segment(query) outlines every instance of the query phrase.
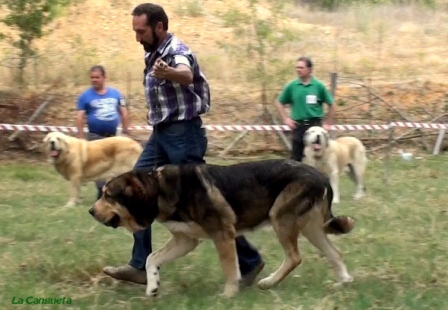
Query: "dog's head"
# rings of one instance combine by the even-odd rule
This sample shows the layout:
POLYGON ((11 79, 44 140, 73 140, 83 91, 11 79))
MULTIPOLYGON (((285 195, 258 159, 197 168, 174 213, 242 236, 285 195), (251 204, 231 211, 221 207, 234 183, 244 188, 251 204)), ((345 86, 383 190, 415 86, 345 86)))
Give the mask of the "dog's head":
POLYGON ((115 228, 120 227, 124 227, 133 232, 145 229, 158 217, 167 217, 174 213, 175 209, 175 205, 179 200, 180 184, 179 169, 175 166, 166 166, 155 170, 135 170, 127 172, 116 177, 111 180, 104 186, 102 197, 89 209, 89 213, 99 222, 107 226, 115 228))
POLYGON ((64 133, 60 132, 50 132, 44 137, 43 141, 45 149, 47 155, 52 161, 56 161, 60 158, 61 154, 67 151, 67 137, 64 133))
POLYGON ((308 147, 312 149, 315 156, 321 156, 324 152, 328 145, 330 140, 330 136, 328 132, 322 127, 318 126, 313 126, 306 130, 304 137, 304 143, 305 147, 308 147))

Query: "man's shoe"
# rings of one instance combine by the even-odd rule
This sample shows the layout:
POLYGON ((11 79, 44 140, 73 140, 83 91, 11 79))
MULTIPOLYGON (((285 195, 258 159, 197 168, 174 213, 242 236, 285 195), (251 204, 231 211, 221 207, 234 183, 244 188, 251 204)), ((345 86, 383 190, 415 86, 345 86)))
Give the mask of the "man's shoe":
POLYGON ((122 265, 124 266, 115 267, 107 266, 103 268, 103 272, 113 278, 120 280, 134 283, 139 284, 146 285, 147 279, 146 271, 140 270, 133 267, 129 265, 122 265))
POLYGON ((246 287, 247 287, 251 286, 254 282, 259 273, 261 272, 265 265, 266 264, 262 261, 251 271, 245 275, 244 275, 240 281, 241 286, 246 287))

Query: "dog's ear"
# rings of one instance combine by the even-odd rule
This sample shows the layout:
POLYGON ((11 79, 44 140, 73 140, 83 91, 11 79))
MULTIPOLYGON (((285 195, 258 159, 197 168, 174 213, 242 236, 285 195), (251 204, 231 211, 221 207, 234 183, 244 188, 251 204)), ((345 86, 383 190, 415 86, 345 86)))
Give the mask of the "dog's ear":
POLYGON ((306 146, 308 143, 307 143, 308 141, 308 137, 310 133, 309 130, 306 130, 303 136, 303 142, 306 146))
POLYGON ((178 166, 171 165, 167 165, 161 167, 156 170, 157 175, 157 179, 159 186, 159 210, 165 213, 170 214, 175 213, 175 205, 179 202, 180 196, 181 187, 180 176, 180 171, 178 166))
MULTIPOLYGON (((122 193, 126 196, 130 197, 133 196, 138 196, 142 200, 144 196, 153 197, 157 194, 157 186, 149 186, 145 181, 146 178, 144 177, 146 173, 141 171, 133 170, 123 174, 123 178, 121 178, 122 183, 122 193)), ((147 175, 153 175, 152 171, 147 175)))
POLYGON ((116 197, 123 193, 127 196, 131 196, 132 194, 132 190, 131 186, 127 186, 125 182, 121 179, 115 178, 107 183, 105 186, 105 189, 110 196, 112 197, 116 197))
POLYGON ((328 146, 329 144, 329 142, 331 138, 329 132, 325 130, 324 133, 325 141, 325 145, 328 146))
POLYGON ((48 134, 44 137, 43 142, 43 143, 47 143, 48 142, 50 138, 49 134, 48 134))

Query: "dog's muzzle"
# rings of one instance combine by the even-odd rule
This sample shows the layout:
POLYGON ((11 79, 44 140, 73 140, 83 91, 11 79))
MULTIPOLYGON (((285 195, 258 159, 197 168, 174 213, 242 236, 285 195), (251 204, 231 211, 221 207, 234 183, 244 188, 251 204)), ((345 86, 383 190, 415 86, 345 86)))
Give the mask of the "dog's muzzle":
POLYGON ((108 227, 116 228, 119 226, 120 222, 120 217, 116 214, 108 220, 104 222, 101 221, 96 218, 94 209, 92 206, 89 210, 89 212, 95 219, 103 224, 108 227))
POLYGON ((322 149, 322 147, 320 139, 320 135, 318 135, 317 134, 316 139, 312 144, 312 147, 314 151, 318 151, 322 149))
POLYGON ((50 149, 49 154, 50 156, 55 158, 59 156, 60 154, 60 150, 57 149, 55 145, 55 143, 56 142, 52 141, 50 143, 50 149))
POLYGON ((118 227, 120 223, 120 218, 116 213, 110 220, 104 223, 104 225, 110 227, 114 228, 114 229, 118 227))
POLYGON ((314 151, 318 151, 322 149, 322 146, 320 144, 316 144, 314 143, 313 142, 312 147, 314 151))

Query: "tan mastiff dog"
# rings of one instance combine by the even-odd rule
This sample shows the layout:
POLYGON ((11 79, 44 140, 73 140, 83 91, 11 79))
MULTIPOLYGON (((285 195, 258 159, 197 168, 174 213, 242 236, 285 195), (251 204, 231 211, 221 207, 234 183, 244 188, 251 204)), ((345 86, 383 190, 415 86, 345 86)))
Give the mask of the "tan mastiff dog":
POLYGON ((142 151, 142 146, 136 141, 130 138, 122 136, 111 137, 93 141, 89 141, 70 136, 60 132, 49 132, 43 140, 49 162, 53 165, 58 173, 71 183, 70 198, 65 206, 73 206, 80 203, 80 188, 82 183, 93 181, 100 179, 109 179, 120 174, 133 169, 136 162, 142 151))

